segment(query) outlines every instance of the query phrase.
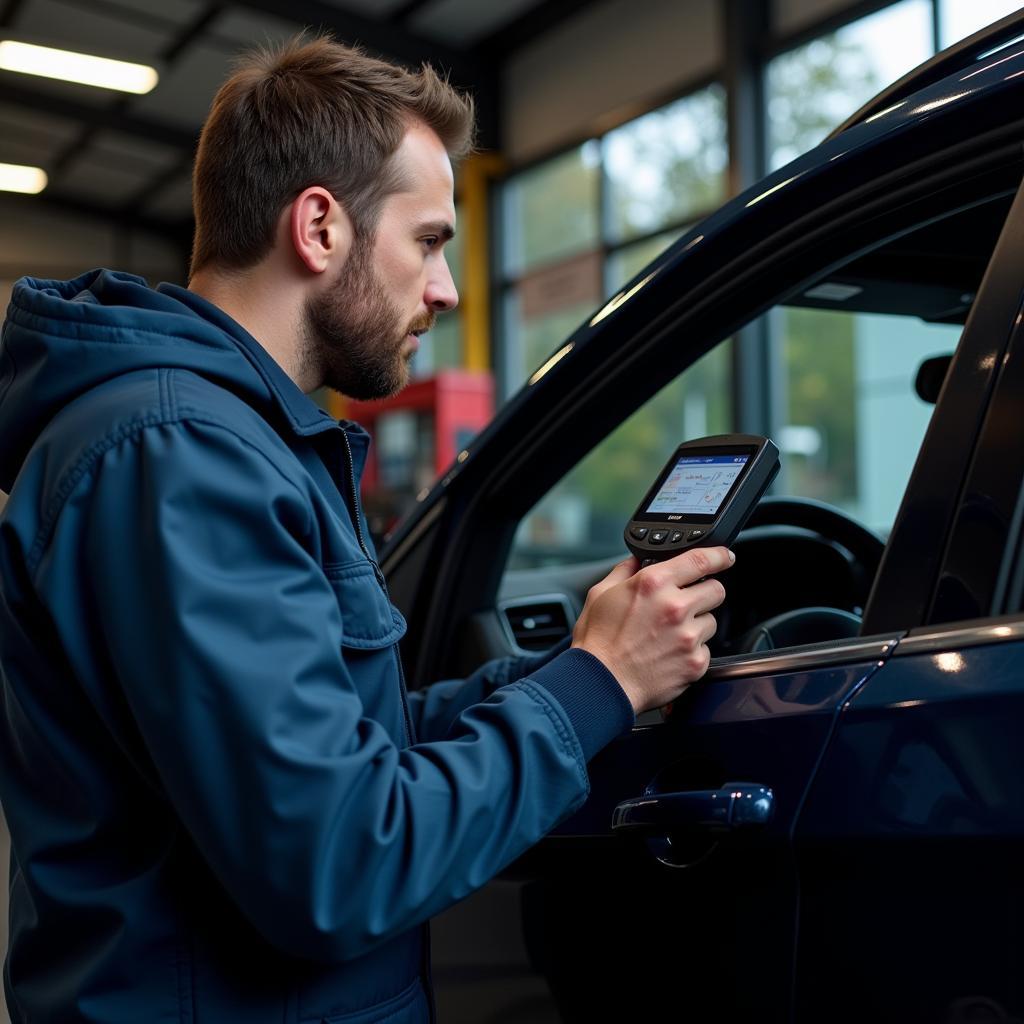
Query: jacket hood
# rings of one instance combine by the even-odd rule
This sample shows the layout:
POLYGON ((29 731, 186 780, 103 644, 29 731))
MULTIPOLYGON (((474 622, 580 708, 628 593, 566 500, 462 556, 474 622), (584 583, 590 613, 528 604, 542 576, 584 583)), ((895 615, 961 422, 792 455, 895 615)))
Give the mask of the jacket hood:
POLYGON ((175 285, 162 284, 153 290, 141 277, 107 270, 93 270, 67 282, 24 278, 15 284, 0 340, 0 490, 9 491, 32 444, 56 413, 81 394, 115 377, 138 370, 161 367, 190 369, 234 391, 256 408, 277 405, 294 430, 303 434, 315 433, 337 424, 306 397, 240 325, 203 298, 175 285))

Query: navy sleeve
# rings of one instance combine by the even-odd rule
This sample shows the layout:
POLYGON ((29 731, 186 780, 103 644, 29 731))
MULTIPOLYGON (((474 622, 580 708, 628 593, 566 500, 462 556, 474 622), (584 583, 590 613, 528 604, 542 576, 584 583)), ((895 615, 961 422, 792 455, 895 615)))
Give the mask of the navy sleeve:
POLYGON ((599 660, 580 650, 570 650, 571 636, 548 651, 488 661, 466 679, 439 682, 410 694, 410 704, 417 735, 421 741, 443 739, 463 711, 484 700, 499 688, 522 678, 530 678, 556 697, 571 716, 587 761, 606 744, 608 739, 600 723, 610 715, 625 723, 633 719, 632 707, 615 678, 599 660), (592 716, 599 720, 593 729, 588 725, 592 716))
POLYGON ((169 802, 225 889, 268 940, 292 955, 325 959, 350 959, 428 918, 478 888, 582 804, 588 791, 586 758, 629 726, 633 716, 608 696, 617 685, 596 659, 574 650, 504 685, 472 684, 473 701, 448 717, 444 739, 401 749, 364 710, 354 671, 339 646, 343 613, 315 553, 314 530, 307 496, 258 447, 221 425, 193 421, 151 425, 107 450, 71 497, 51 543, 76 551, 80 587, 96 630, 92 663, 75 667, 121 690, 169 802))

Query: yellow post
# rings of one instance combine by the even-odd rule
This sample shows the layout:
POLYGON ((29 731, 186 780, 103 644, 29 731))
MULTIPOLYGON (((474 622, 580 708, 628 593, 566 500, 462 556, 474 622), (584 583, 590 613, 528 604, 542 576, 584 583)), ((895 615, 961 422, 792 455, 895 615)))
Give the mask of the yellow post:
POLYGON ((487 371, 491 364, 490 325, 490 269, 488 183, 502 171, 503 162, 497 153, 485 152, 468 157, 460 167, 460 187, 463 210, 463 225, 459 228, 466 233, 463 254, 462 311, 463 331, 462 364, 466 370, 487 371))

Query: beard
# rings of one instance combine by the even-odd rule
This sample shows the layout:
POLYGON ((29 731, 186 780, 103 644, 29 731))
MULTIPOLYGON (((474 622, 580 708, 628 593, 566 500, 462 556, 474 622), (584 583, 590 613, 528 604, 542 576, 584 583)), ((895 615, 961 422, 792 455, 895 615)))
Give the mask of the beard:
POLYGON ((304 341, 301 362, 312 378, 321 380, 323 385, 359 401, 393 396, 409 382, 411 353, 403 352, 407 336, 414 331, 426 331, 432 327, 436 318, 432 311, 406 324, 400 310, 388 299, 385 287, 374 270, 372 259, 372 239, 359 236, 333 287, 308 300, 303 312, 302 334, 304 341))

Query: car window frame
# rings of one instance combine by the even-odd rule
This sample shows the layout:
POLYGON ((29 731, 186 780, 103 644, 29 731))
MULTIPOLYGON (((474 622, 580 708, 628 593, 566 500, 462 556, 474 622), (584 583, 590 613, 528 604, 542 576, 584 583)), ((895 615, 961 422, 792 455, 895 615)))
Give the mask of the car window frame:
POLYGON ((1001 349, 976 354, 976 358, 994 363, 992 390, 939 571, 935 595, 926 622, 934 627, 953 620, 966 622, 1020 614, 1024 609, 1024 447, 1020 443, 1020 395, 1024 393, 1024 288, 1019 269, 1024 263, 1024 184, 1005 225, 1006 251, 1002 256, 1001 295, 1003 320, 1010 320, 1007 342, 1001 349))
MULTIPOLYGON (((942 589, 954 573, 973 579, 979 618, 993 614, 997 579, 1004 557, 1002 550, 989 551, 988 559, 980 556, 970 515, 979 495, 989 490, 981 476, 992 478, 992 468, 985 465, 986 453, 993 449, 992 431, 1001 429, 1006 420, 1007 378, 1019 383, 1022 292, 1019 267, 1024 266, 1024 180, 1012 202, 956 348, 889 539, 864 616, 865 631, 884 631, 898 625, 898 613, 886 590, 918 567, 924 544, 937 551, 928 601, 920 608, 919 625, 933 625, 965 618, 957 609, 939 607, 942 589), (942 536, 922 532, 920 510, 940 493, 955 489, 954 511, 942 536), (946 450, 952 445, 969 446, 969 460, 959 482, 943 477, 946 450)), ((1024 476, 1024 459, 1014 479, 1024 476)))
MULTIPOLYGON (((700 281, 699 296, 683 291, 653 318, 643 306, 620 311, 619 335, 630 337, 630 351, 622 353, 623 388, 610 394, 601 390, 602 344, 592 338, 573 356, 577 377, 558 403, 544 405, 539 389, 525 389, 481 436, 484 443, 502 427, 511 444, 494 452, 493 461, 465 465, 442 481, 444 506, 430 531, 431 554, 417 559, 433 577, 431 588, 404 587, 414 606, 404 610, 412 627, 403 653, 413 662, 413 676, 421 681, 445 674, 444 652, 457 650, 456 631, 471 613, 493 602, 500 585, 504 563, 518 522, 539 497, 656 390, 737 329, 859 254, 927 222, 952 212, 945 192, 963 190, 965 181, 1012 164, 1015 183, 1020 181, 1019 143, 1006 141, 1012 130, 1003 125, 993 138, 980 137, 938 149, 870 182, 870 188, 844 189, 838 180, 834 198, 809 207, 797 190, 785 196, 790 201, 774 211, 775 230, 700 281), (554 459, 544 457, 554 436, 587 418, 579 408, 604 396, 603 416, 554 459), (636 363, 658 347, 667 355, 661 376, 637 385, 636 363), (729 296, 746 285, 754 292, 742 313, 726 308, 729 296), (672 351, 672 337, 692 338, 689 349, 672 351), (509 420, 522 423, 520 435, 509 429, 509 420), (767 249, 774 253, 768 268, 761 258, 767 249)), ((411 550, 410 534, 400 534, 385 552, 384 570, 402 581, 401 563, 411 550)), ((654 265, 654 274, 688 247, 686 237, 654 265)), ((962 448, 946 462, 965 472, 970 451, 962 448)), ((920 620, 909 614, 898 627, 918 625, 920 620)), ((878 633, 898 628, 889 624, 878 633)))

